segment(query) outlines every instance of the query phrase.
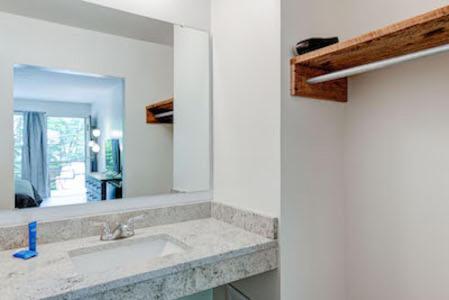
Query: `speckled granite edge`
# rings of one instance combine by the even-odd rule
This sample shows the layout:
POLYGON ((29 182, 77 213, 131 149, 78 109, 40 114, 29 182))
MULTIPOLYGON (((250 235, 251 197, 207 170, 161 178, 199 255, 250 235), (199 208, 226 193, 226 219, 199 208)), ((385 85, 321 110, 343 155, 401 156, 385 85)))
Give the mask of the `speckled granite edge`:
POLYGON ((80 204, 60 206, 40 208, 15 209, 11 210, 0 210, 0 227, 13 226, 26 224, 32 221, 36 220, 44 222, 55 221, 80 217, 94 216, 102 214, 109 214, 132 210, 157 208, 198 203, 203 202, 211 202, 213 195, 209 190, 204 192, 180 193, 175 193, 128 198, 125 198, 118 201, 99 201, 80 204))
POLYGON ((248 254, 221 260, 214 263, 205 264, 178 272, 148 280, 105 291, 106 292, 95 293, 95 287, 76 292, 53 297, 46 299, 59 300, 91 299, 94 300, 120 300, 124 299, 143 300, 151 300, 156 299, 167 300, 176 299, 242 279, 276 269, 278 266, 278 247, 272 247, 263 250, 248 254))
MULTIPOLYGON (((38 243, 43 244, 64 241, 92 236, 99 235, 100 231, 99 224, 106 222, 112 224, 126 221, 132 217, 143 215, 144 219, 136 223, 136 228, 141 228, 182 222, 192 220, 202 219, 211 217, 211 202, 204 202, 200 203, 156 208, 128 210, 121 212, 102 214, 94 216, 80 217, 54 221, 38 222, 38 243)), ((0 251, 24 247, 28 244, 28 230, 26 225, 9 226, 0 227, 0 251)))
MULTIPOLYGON (((207 218, 213 217, 213 218, 243 229, 260 235, 270 239, 277 239, 278 225, 278 219, 261 215, 247 210, 243 210, 216 202, 201 202, 197 203, 145 209, 139 208, 126 210, 119 212, 112 212, 101 214, 57 220, 38 222, 38 244, 44 244, 82 238, 92 236, 99 235, 100 229, 98 224, 106 222, 111 224, 123 222, 134 216, 145 215, 144 220, 137 223, 135 228, 141 228, 207 218)), ((0 251, 24 247, 28 244, 28 230, 26 225, 0 226, 0 251)))
POLYGON ((272 239, 277 239, 278 235, 278 219, 273 217, 264 216, 250 211, 237 208, 217 202, 211 202, 211 213, 212 217, 216 219, 238 227, 250 232, 261 235, 267 238, 272 239))

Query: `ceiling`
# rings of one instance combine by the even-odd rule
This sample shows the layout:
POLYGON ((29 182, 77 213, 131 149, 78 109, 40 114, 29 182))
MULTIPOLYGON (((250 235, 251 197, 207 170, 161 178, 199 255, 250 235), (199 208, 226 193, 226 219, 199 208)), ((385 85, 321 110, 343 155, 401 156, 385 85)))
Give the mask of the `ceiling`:
POLYGON ((173 44, 173 26, 172 24, 110 8, 108 8, 79 0, 0 0, 0 10, 5 12, 43 20, 66 25, 135 39, 172 46, 173 44))
POLYGON ((119 78, 89 74, 85 74, 63 70, 58 70, 38 67, 25 65, 17 65, 14 69, 14 99, 21 99, 51 101, 79 103, 93 103, 110 99, 112 95, 118 87, 122 88, 123 80, 119 78))

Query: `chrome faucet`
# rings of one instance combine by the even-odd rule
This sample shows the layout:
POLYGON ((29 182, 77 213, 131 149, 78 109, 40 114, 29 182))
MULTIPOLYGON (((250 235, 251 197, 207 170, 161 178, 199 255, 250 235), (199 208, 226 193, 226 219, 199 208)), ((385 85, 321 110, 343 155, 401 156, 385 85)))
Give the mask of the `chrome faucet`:
POLYGON ((102 223, 100 224, 102 227, 101 231, 100 240, 104 241, 108 241, 126 238, 131 237, 135 235, 135 222, 143 219, 145 217, 142 215, 140 216, 134 217, 129 219, 125 224, 122 223, 118 224, 111 232, 111 228, 108 223, 102 223))

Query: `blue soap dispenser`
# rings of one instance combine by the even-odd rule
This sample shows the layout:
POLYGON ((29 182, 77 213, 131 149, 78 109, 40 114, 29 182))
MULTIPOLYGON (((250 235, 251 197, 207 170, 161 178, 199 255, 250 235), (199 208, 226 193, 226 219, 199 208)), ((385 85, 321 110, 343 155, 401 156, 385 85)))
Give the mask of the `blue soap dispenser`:
POLYGON ((29 242, 29 249, 27 250, 22 250, 17 252, 13 254, 14 257, 26 260, 31 258, 37 256, 37 227, 37 222, 35 221, 28 224, 29 242))

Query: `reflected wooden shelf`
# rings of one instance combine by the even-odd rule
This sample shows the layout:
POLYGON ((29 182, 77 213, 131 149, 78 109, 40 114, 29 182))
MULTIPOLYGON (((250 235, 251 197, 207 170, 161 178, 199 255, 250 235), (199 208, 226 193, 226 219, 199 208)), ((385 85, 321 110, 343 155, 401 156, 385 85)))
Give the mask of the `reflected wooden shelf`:
POLYGON ((146 107, 146 119, 148 124, 166 123, 173 123, 173 103, 174 99, 173 97, 166 100, 159 101, 155 103, 151 104, 146 107))
POLYGON ((449 5, 429 12, 339 43, 295 57, 291 58, 291 68, 292 72, 291 95, 343 102, 347 102, 347 78, 343 78, 325 82, 312 84, 307 82, 310 78, 343 70, 395 58, 444 45, 449 43, 449 5))

